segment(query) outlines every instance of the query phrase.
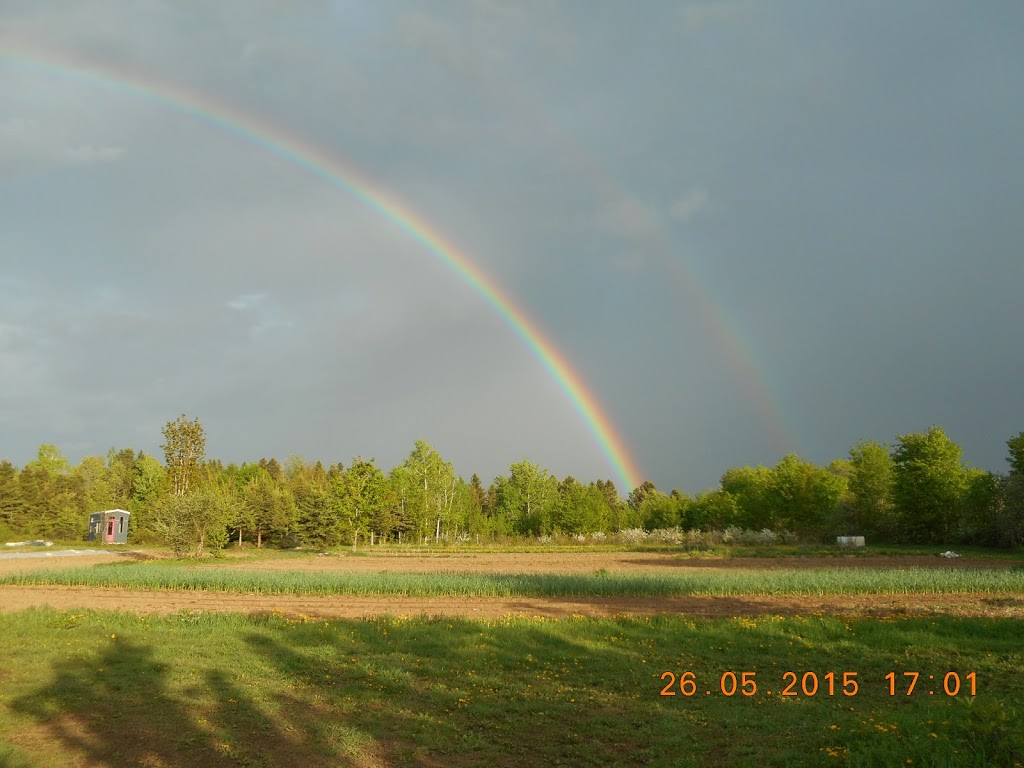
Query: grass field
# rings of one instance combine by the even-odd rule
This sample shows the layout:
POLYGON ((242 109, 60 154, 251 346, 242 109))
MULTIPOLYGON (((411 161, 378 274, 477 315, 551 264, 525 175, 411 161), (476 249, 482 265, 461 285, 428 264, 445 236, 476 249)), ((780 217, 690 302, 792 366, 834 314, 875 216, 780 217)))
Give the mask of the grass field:
MULTIPOLYGON (((382 616, 365 620, 194 612, 167 615, 39 608, 0 615, 0 768, 39 766, 639 766, 1024 766, 1024 620, 1006 617, 773 615, 703 618, 687 616, 468 619, 382 616)), ((280 594, 461 596, 472 602, 512 595, 745 595, 870 594, 993 594, 997 603, 1024 599, 1024 572, 1010 568, 700 570, 686 573, 469 573, 323 572, 321 561, 293 558, 279 570, 258 571, 249 559, 198 567, 166 560, 54 570, 16 570, 2 582, 101 586, 164 591, 225 590, 254 605, 280 594)))
POLYGON ((828 617, 692 620, 686 618, 464 621, 390 618, 332 622, 199 614, 151 618, 127 614, 36 610, 0 616, 0 636, 12 651, 0 665, 0 765, 296 765, 589 765, 593 766, 822 765, 988 766, 1024 764, 1022 717, 1024 655, 1018 621, 983 619, 841 620, 828 617), (758 691, 752 696, 722 694, 722 674, 754 672, 758 691), (664 672, 695 674, 697 693, 662 697, 664 672), (829 696, 825 673, 856 672, 857 693, 846 697, 839 683, 829 696), (940 680, 954 671, 962 687, 955 697, 944 693, 940 680), (813 696, 802 691, 805 673, 814 672, 820 685, 813 696), (796 672, 795 696, 781 696, 788 672, 796 672), (904 671, 923 675, 909 697, 904 671), (896 695, 889 695, 888 672, 896 672, 896 695), (968 696, 969 674, 975 673, 976 697, 968 696))

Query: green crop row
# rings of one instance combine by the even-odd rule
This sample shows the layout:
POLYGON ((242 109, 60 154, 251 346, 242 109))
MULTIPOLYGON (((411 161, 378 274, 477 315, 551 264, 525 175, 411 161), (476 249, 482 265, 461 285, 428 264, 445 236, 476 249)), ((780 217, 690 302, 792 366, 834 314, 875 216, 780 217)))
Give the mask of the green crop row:
POLYGON ((779 595, 1024 593, 1024 570, 951 569, 860 569, 742 570, 663 575, 633 574, 484 574, 336 573, 297 571, 272 572, 235 569, 191 568, 159 564, 132 564, 73 568, 61 570, 15 573, 0 577, 0 584, 116 587, 141 590, 204 590, 275 595, 391 595, 415 597, 468 596, 491 597, 621 596, 652 597, 685 596, 779 595))

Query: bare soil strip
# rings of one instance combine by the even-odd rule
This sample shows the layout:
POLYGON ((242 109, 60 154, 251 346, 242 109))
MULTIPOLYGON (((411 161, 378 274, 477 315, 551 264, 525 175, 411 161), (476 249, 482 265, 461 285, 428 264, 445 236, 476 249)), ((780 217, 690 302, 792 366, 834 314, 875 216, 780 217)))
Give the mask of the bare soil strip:
POLYGON ((558 553, 533 552, 513 553, 460 553, 429 555, 387 554, 374 552, 355 557, 345 554, 264 559, 228 558, 225 562, 230 567, 251 570, 289 570, 343 572, 466 573, 591 573, 598 571, 641 573, 667 573, 689 569, 744 569, 767 570, 824 568, 974 568, 1007 569, 1019 564, 1013 560, 979 557, 946 558, 938 556, 864 556, 752 558, 688 557, 676 553, 608 552, 580 552, 558 553))
POLYGON ((0 586, 0 613, 44 606, 65 610, 93 609, 126 611, 144 614, 162 614, 197 611, 260 614, 276 613, 291 617, 355 619, 383 615, 408 616, 443 616, 471 618, 530 617, 687 615, 697 617, 725 617, 810 614, 865 616, 950 615, 1024 618, 1024 596, 958 595, 861 595, 814 597, 803 596, 697 597, 647 598, 625 597, 577 597, 453 598, 272 596, 190 591, 141 591, 110 588, 46 586, 0 586))
MULTIPOLYGON (((221 567, 265 571, 304 571, 370 573, 389 572, 416 573, 593 573, 600 570, 617 573, 625 572, 650 574, 680 572, 692 569, 732 570, 741 569, 767 570, 829 568, 970 568, 1009 569, 1019 564, 1014 560, 980 557, 945 558, 938 556, 864 556, 752 558, 688 557, 677 553, 595 552, 548 553, 542 552, 504 553, 451 553, 430 555, 389 553, 384 550, 358 556, 340 554, 258 558, 232 552, 226 559, 213 563, 204 560, 204 567, 221 567)), ((89 566, 104 563, 159 559, 166 557, 165 553, 148 551, 113 551, 70 558, 39 557, 35 558, 0 559, 0 575, 21 571, 89 566)))

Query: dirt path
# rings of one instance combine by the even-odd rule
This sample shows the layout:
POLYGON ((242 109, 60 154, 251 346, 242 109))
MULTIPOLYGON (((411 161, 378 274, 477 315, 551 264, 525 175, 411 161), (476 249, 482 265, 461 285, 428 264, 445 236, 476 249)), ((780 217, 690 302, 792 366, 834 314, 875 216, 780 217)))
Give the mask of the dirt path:
POLYGON ((604 552, 582 552, 560 553, 526 552, 522 553, 474 553, 430 555, 370 554, 361 556, 337 555, 251 559, 244 557, 229 557, 224 562, 226 567, 254 570, 302 570, 340 572, 473 573, 592 573, 602 569, 611 572, 662 573, 692 569, 749 569, 764 570, 830 568, 977 568, 1006 569, 1019 565, 1016 561, 995 558, 971 557, 948 559, 937 556, 862 556, 753 558, 713 558, 687 557, 674 553, 604 552))
POLYGON ((108 588, 43 586, 0 586, 0 613, 47 605, 61 610, 96 609, 165 614, 186 611, 234 612, 255 614, 280 613, 289 617, 304 616, 319 618, 361 618, 388 614, 404 616, 457 616, 469 618, 495 618, 509 616, 557 617, 672 614, 711 617, 806 614, 815 613, 874 616, 943 614, 969 616, 994 616, 1024 618, 1024 597, 996 597, 985 595, 915 595, 799 597, 755 597, 593 598, 585 597, 547 598, 527 597, 505 598, 454 598, 265 596, 210 592, 176 591, 139 591, 108 588))
MULTIPOLYGON (((204 563, 204 567, 267 571, 304 571, 378 573, 383 571, 413 573, 592 573, 601 570, 619 573, 667 573, 698 569, 728 570, 743 569, 766 570, 824 568, 970 568, 1006 569, 1019 565, 1017 561, 996 558, 968 557, 949 559, 936 556, 863 556, 744 558, 688 557, 674 553, 602 552, 547 553, 534 551, 519 553, 459 553, 430 555, 373 553, 354 556, 347 554, 254 557, 248 554, 231 554, 223 560, 204 563)), ((0 575, 31 570, 81 567, 109 563, 156 559, 167 556, 160 552, 113 551, 72 557, 44 557, 0 559, 0 575)))
POLYGON ((32 557, 0 558, 0 575, 31 570, 58 569, 74 568, 114 562, 128 562, 143 559, 149 559, 145 553, 125 551, 119 552, 104 552, 96 554, 80 554, 73 556, 68 556, 57 553, 41 552, 32 557))

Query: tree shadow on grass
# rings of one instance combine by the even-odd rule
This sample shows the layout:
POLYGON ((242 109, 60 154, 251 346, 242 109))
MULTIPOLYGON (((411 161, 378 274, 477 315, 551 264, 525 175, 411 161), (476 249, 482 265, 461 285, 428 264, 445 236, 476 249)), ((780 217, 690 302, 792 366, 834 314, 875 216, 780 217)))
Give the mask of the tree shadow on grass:
POLYGON ((303 718, 292 711, 285 722, 271 718, 219 669, 206 672, 204 685, 184 691, 184 697, 196 696, 193 702, 170 690, 167 665, 155 659, 152 646, 112 639, 96 659, 78 658, 56 662, 51 683, 12 702, 12 710, 37 720, 36 737, 52 746, 48 754, 58 765, 72 755, 89 765, 114 766, 298 766, 347 764, 328 758, 330 752, 313 731, 293 726, 303 718))
MULTIPOLYGON (((258 655, 282 675, 322 694, 326 708, 336 713, 352 731, 360 733, 395 765, 591 765, 636 764, 648 747, 643 731, 652 706, 635 706, 635 688, 651 684, 637 673, 643 668, 635 649, 597 649, 550 623, 517 621, 493 625, 484 633, 477 622, 441 619, 400 620, 385 618, 368 621, 335 623, 325 632, 253 632, 246 640, 258 655)), ((358 762, 361 754, 358 748, 349 755, 358 762)))

